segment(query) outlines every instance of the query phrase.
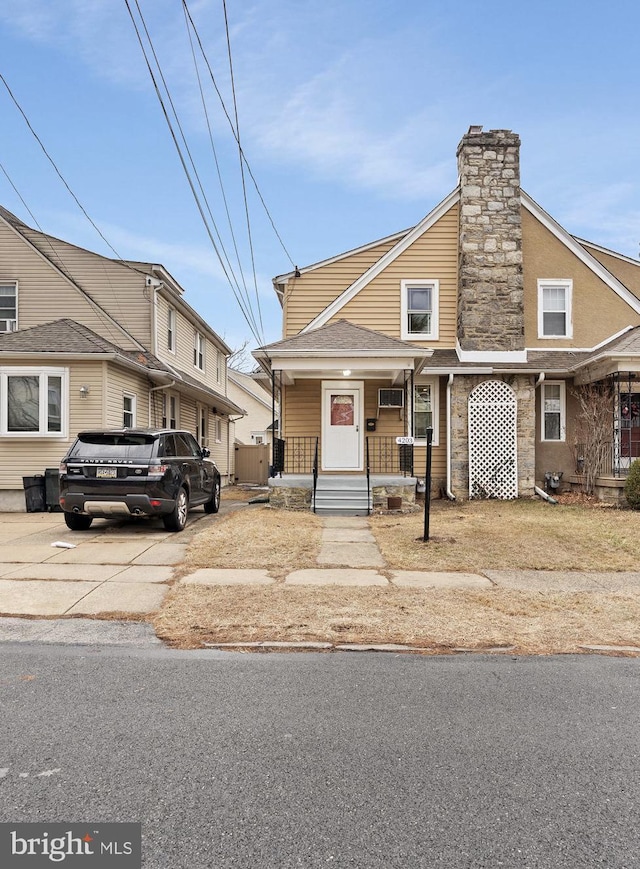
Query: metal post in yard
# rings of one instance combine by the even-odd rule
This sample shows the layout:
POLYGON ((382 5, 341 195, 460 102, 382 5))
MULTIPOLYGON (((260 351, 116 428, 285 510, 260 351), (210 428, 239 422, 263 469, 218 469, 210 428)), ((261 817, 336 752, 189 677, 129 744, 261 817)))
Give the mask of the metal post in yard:
POLYGON ((424 524, 423 542, 427 542, 429 538, 430 503, 431 497, 431 477, 432 455, 432 446, 433 430, 430 426, 427 430, 427 445, 426 468, 425 491, 424 524))

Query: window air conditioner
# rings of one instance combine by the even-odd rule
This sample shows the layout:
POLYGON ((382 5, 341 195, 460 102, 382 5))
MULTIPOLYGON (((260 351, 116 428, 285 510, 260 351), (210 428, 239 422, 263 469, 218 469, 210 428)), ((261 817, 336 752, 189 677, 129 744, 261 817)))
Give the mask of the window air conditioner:
POLYGON ((0 319, 0 333, 5 333, 12 332, 17 330, 17 321, 14 319, 0 319))
POLYGON ((378 408, 391 408, 402 409, 404 406, 404 389, 383 389, 378 390, 378 408))

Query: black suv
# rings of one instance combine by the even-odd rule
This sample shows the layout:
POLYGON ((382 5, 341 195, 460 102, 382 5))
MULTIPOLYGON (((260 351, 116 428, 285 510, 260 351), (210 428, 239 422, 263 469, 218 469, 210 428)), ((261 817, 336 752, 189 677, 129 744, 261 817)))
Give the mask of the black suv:
POLYGON ((95 517, 114 518, 161 515, 167 530, 180 531, 185 527, 189 507, 203 505, 206 512, 215 514, 219 510, 221 481, 219 472, 207 448, 201 448, 190 432, 161 429, 120 429, 104 431, 84 431, 79 434, 60 465, 60 502, 67 526, 73 530, 87 530, 95 517))

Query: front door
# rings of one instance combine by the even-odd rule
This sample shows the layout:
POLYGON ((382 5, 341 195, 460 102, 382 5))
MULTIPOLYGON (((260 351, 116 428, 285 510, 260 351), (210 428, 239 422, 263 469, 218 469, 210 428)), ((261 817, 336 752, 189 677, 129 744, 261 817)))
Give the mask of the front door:
POLYGON ((363 448, 362 403, 363 382, 323 381, 322 431, 322 471, 358 471, 363 469, 363 448))

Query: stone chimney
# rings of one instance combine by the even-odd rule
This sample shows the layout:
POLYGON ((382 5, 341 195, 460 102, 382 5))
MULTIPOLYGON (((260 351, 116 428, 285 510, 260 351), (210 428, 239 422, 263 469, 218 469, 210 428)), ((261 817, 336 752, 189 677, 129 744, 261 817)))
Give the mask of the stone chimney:
POLYGON ((481 351, 512 351, 524 349, 524 317, 522 239, 520 204, 519 136, 508 130, 482 131, 482 127, 472 126, 462 139, 457 151, 461 195, 460 206, 460 226, 458 316, 458 338, 462 350, 481 351))

